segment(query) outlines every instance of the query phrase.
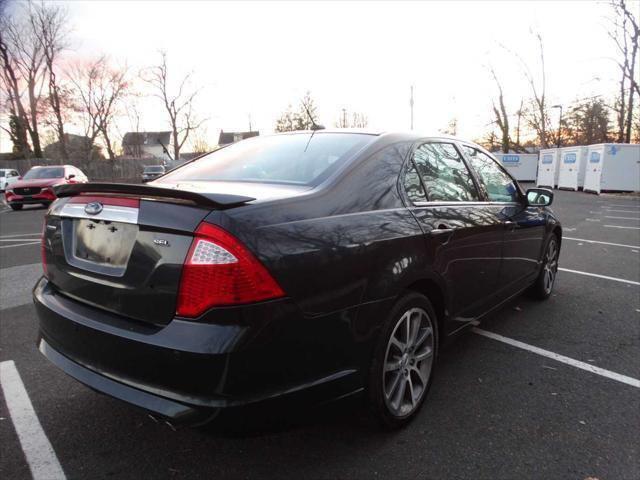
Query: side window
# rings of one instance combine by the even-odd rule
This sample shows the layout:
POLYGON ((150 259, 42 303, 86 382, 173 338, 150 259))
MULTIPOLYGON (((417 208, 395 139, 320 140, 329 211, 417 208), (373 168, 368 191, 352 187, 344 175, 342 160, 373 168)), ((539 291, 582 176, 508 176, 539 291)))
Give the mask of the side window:
POLYGON ((409 199, 413 202, 423 202, 427 200, 423 187, 414 164, 413 162, 409 162, 408 167, 405 172, 404 183, 405 190, 409 199))
POLYGON ((447 143, 425 143, 416 149, 413 159, 425 186, 429 201, 477 201, 479 196, 471 175, 460 154, 453 144, 447 143))
POLYGON ((490 201, 503 202, 517 202, 519 198, 517 188, 513 181, 498 165, 494 160, 482 152, 474 148, 468 146, 464 146, 465 153, 468 155, 472 167, 477 173, 487 192, 490 201))

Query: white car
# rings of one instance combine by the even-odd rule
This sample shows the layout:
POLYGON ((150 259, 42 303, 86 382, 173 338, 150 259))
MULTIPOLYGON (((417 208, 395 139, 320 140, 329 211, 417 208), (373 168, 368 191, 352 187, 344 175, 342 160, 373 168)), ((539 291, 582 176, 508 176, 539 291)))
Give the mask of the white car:
POLYGON ((0 169, 0 191, 3 192, 5 191, 7 187, 18 180, 20 176, 17 170, 13 169, 0 169))

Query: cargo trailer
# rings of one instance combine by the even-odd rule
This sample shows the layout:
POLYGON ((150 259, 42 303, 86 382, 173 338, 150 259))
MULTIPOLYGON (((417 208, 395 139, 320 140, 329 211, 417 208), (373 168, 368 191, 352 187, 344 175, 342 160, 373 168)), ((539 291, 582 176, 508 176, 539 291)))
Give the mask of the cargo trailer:
POLYGON ((538 163, 538 154, 502 153, 495 153, 494 155, 506 169, 510 173, 513 175, 516 180, 526 182, 536 182, 538 163))
POLYGON ((588 146, 586 170, 585 175, 584 190, 597 193, 604 191, 640 191, 640 144, 597 144, 588 146))
POLYGON ((559 167, 560 163, 559 158, 559 154, 560 150, 556 148, 548 149, 540 150, 539 155, 537 178, 536 183, 538 187, 545 187, 554 188, 558 185, 559 167))
POLYGON ((558 188, 572 190, 576 191, 584 186, 584 180, 586 168, 588 146, 576 146, 574 147, 567 147, 560 149, 560 161, 558 181, 558 188))

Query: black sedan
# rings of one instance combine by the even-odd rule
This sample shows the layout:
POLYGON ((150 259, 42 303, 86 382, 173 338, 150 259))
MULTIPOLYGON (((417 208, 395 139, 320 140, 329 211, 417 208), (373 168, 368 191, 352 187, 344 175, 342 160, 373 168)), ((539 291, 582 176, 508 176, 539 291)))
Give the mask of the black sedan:
POLYGON ((202 423, 225 412, 266 401, 322 402, 363 392, 377 417, 389 428, 406 424, 424 403, 440 348, 455 334, 512 297, 526 291, 542 300, 550 296, 554 284, 561 241, 561 226, 549 208, 554 194, 541 188, 524 191, 487 151, 472 143, 451 138, 424 137, 414 133, 378 133, 314 131, 257 137, 228 146, 176 169, 148 185, 84 184, 57 187, 58 198, 46 216, 42 248, 44 275, 33 291, 40 324, 39 350, 54 364, 89 387, 161 415, 174 422, 202 423))

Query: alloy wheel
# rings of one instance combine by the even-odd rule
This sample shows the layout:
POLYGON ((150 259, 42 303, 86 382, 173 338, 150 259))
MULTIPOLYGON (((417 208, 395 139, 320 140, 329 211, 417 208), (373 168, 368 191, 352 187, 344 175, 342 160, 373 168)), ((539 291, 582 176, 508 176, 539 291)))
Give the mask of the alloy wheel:
POLYGON ((543 283, 546 295, 550 294, 554 284, 558 267, 558 254, 557 241, 553 237, 548 245, 545 257, 543 271, 543 283))
POLYGON ((411 308, 402 315, 395 326, 390 336, 386 350, 382 376, 384 399, 391 414, 397 417, 404 417, 412 413, 418 407, 427 388, 432 369, 435 344, 432 320, 422 308, 411 308))

